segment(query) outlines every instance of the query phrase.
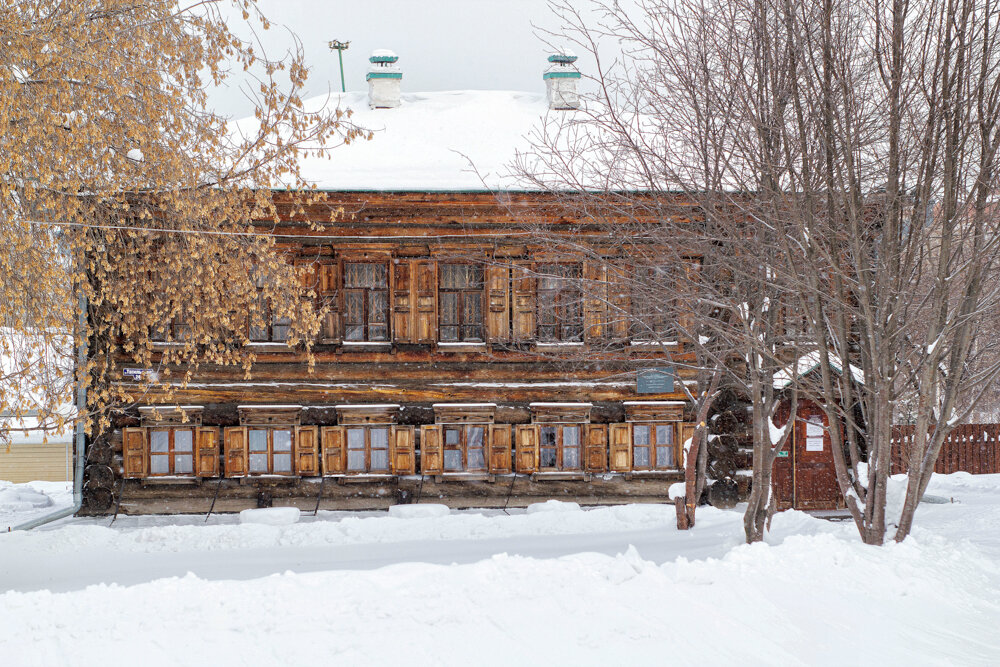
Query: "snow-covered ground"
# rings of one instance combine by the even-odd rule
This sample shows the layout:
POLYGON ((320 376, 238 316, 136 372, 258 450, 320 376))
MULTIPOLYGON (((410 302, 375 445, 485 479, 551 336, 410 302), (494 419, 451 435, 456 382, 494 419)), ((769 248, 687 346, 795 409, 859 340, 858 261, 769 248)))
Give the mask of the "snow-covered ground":
MULTIPOLYGON (((141 659, 145 665, 185 664, 226 665, 261 664, 693 665, 1000 664, 1000 476, 935 476, 911 539, 879 548, 861 545, 852 523, 824 521, 796 511, 777 515, 767 544, 742 545, 740 512, 701 508, 694 531, 676 532, 672 505, 639 505, 590 509, 554 504, 533 512, 401 510, 402 517, 383 513, 322 513, 290 525, 240 522, 239 517, 121 517, 109 528, 109 519, 73 519, 31 532, 0 535, 0 612, 0 654, 3 665, 106 664, 116 656, 141 659)), ((0 513, 13 493, 0 487, 0 513)))

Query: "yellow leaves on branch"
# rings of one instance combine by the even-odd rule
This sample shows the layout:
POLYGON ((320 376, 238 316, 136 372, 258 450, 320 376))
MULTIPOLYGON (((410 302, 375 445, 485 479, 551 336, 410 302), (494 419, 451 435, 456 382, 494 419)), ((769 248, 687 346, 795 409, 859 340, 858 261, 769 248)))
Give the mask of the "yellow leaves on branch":
POLYGON ((302 210, 295 197, 308 197, 313 206, 323 200, 301 176, 297 158, 303 149, 316 150, 328 136, 346 141, 368 134, 345 120, 351 116, 338 109, 301 110, 301 93, 308 70, 299 51, 282 61, 269 60, 227 26, 237 15, 265 30, 270 24, 253 1, 229 0, 233 12, 224 15, 220 4, 141 0, 96 0, 88 3, 38 0, 0 5, 0 34, 9 36, 0 52, 0 148, 0 323, 7 338, 38 340, 36 352, 3 355, 0 395, 7 404, 54 416, 72 397, 73 341, 89 340, 91 359, 78 378, 91 388, 87 428, 103 429, 108 425, 107 408, 136 398, 120 385, 122 365, 156 367, 165 378, 172 364, 229 364, 250 368, 252 356, 246 345, 250 313, 259 313, 258 327, 276 317, 289 320, 291 341, 309 340, 319 327, 319 317, 301 296, 298 277, 265 234, 282 216, 269 188, 282 175, 304 193, 290 196, 288 211, 302 210), (261 81, 255 114, 260 125, 230 135, 227 121, 208 108, 205 71, 214 85, 226 81, 233 62, 247 65, 261 81), (89 303, 86 330, 77 330, 77 295, 82 293, 89 303), (154 355, 153 334, 164 331, 171 344, 159 359, 154 355), (38 373, 46 364, 60 369, 58 373, 38 373), (290 74, 283 85, 274 78, 279 71, 290 74), (24 377, 41 377, 25 385, 24 377))

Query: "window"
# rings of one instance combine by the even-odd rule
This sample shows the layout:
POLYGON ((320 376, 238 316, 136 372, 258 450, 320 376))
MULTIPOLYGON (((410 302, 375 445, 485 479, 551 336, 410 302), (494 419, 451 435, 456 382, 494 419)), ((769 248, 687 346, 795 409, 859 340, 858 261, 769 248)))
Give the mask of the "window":
POLYGON ((445 472, 484 471, 486 467, 485 445, 486 437, 486 425, 445 425, 444 430, 444 450, 443 463, 445 472))
POLYGON ((190 428, 153 428, 149 432, 150 475, 193 475, 194 430, 190 428))
POLYGON ((631 288, 631 315, 630 334, 633 339, 651 341, 674 337, 676 334, 673 322, 677 315, 678 303, 675 296, 678 285, 672 272, 668 267, 646 266, 635 268, 631 288))
POLYGON ((539 467, 560 470, 577 470, 581 468, 581 425, 541 425, 539 432, 539 467))
POLYGON ((582 300, 580 287, 581 264, 549 264, 538 266, 537 271, 539 275, 537 292, 538 304, 538 336, 541 341, 550 342, 574 342, 582 340, 583 332, 582 300))
POLYGON ((439 306, 440 310, 440 341, 483 341, 483 317, 482 312, 483 290, 483 267, 479 265, 465 264, 440 264, 439 306))
POLYGON ((345 268, 344 284, 345 288, 345 330, 344 335, 346 341, 388 341, 388 268, 386 264, 372 263, 346 263, 345 268))
POLYGON ((292 446, 293 436, 291 427, 267 428, 259 428, 249 427, 248 432, 249 470, 250 474, 292 474, 292 446))
POLYGON ((171 318, 167 324, 157 327, 152 333, 151 340, 159 342, 185 342, 190 336, 190 325, 182 314, 171 318))
POLYGON ((284 342, 288 340, 291 320, 286 317, 275 317, 270 300, 262 295, 257 296, 258 311, 261 315, 262 322, 255 322, 252 318, 248 318, 249 322, 248 339, 253 342, 284 342))
POLYGON ((347 444, 347 472, 355 472, 388 473, 390 468, 389 447, 390 426, 350 426, 346 428, 347 444))
POLYGON ((674 424, 641 424, 637 423, 632 426, 633 446, 633 468, 649 470, 675 468, 674 437, 674 424))

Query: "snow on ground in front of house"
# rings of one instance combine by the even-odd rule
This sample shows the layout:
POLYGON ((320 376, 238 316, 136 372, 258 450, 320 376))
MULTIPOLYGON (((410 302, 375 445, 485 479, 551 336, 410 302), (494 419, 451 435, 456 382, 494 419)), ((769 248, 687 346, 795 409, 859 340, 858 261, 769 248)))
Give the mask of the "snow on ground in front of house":
POLYGON ((796 511, 778 514, 766 544, 741 545, 741 512, 700 508, 695 530, 676 532, 672 505, 637 505, 584 509, 552 505, 534 512, 456 511, 449 513, 323 512, 286 525, 239 523, 239 517, 131 517, 65 520, 48 529, 0 536, 0 653, 5 665, 105 665, 111 656, 141 656, 144 666, 175 664, 235 665, 250 664, 547 664, 837 665, 857 663, 989 665, 1000 661, 1000 477, 959 474, 934 477, 910 539, 883 547, 862 546, 851 522, 828 522, 796 511))
POLYGON ((7 532, 8 528, 72 505, 72 482, 60 482, 38 481, 27 483, 16 483, 0 480, 0 532, 7 532))

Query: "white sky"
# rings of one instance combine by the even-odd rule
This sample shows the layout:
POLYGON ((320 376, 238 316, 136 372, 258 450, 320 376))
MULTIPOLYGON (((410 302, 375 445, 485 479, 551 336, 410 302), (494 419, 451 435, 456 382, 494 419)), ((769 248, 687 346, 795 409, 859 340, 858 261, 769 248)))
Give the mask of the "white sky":
MULTIPOLYGON (((350 48, 344 52, 344 71, 348 90, 366 90, 365 75, 371 50, 388 47, 400 56, 404 92, 470 89, 544 91, 542 76, 549 50, 533 25, 549 28, 555 23, 544 0, 260 0, 260 7, 275 25, 259 35, 271 58, 284 53, 292 43, 288 29, 299 36, 311 71, 305 98, 341 89, 336 53, 328 49, 329 40, 350 41, 350 48)), ((212 92, 211 102, 218 112, 238 118, 252 114, 252 106, 233 78, 229 87, 212 92)), ((239 35, 246 32, 233 26, 239 35)))

